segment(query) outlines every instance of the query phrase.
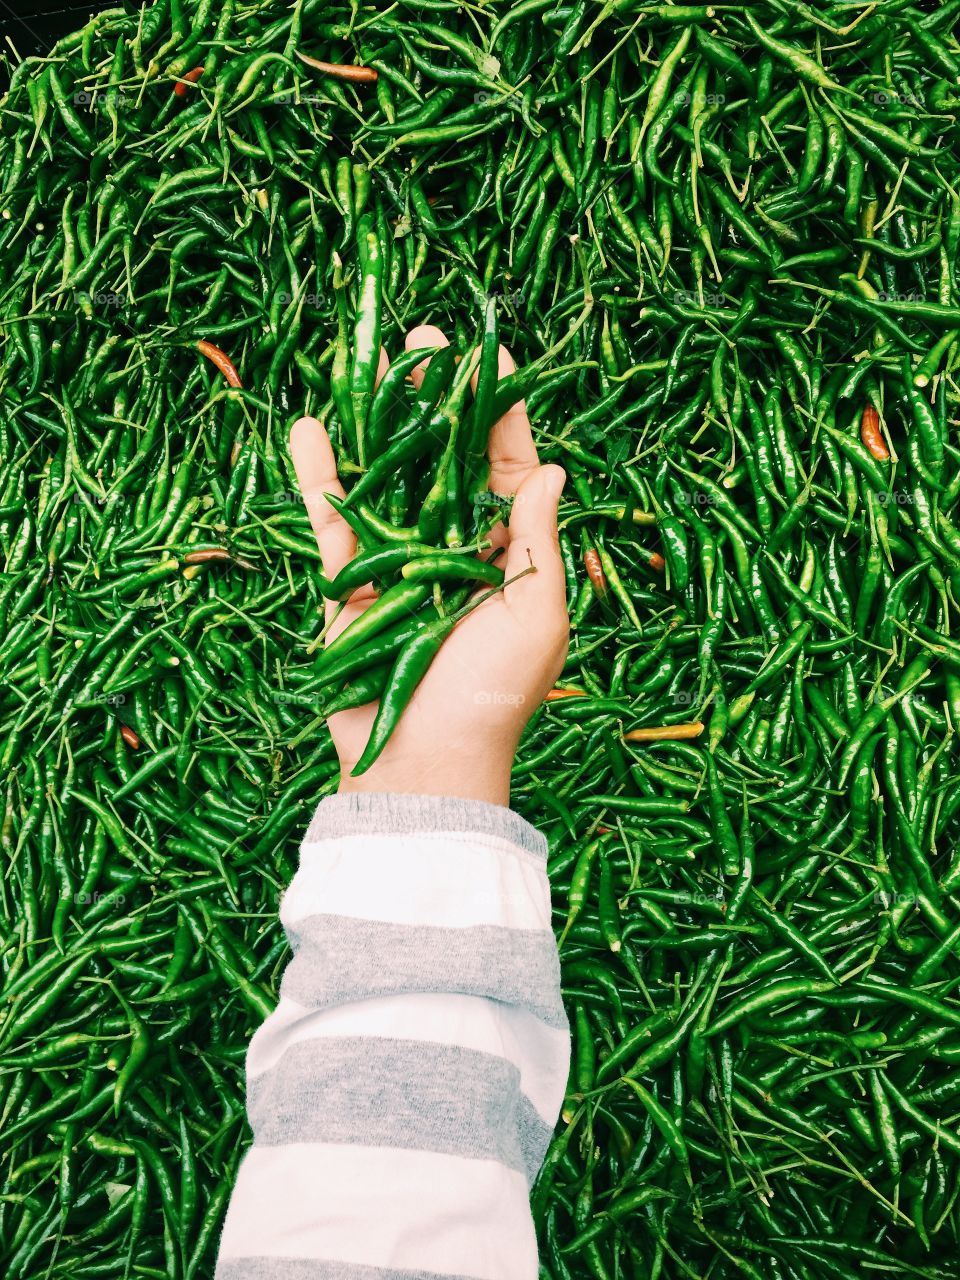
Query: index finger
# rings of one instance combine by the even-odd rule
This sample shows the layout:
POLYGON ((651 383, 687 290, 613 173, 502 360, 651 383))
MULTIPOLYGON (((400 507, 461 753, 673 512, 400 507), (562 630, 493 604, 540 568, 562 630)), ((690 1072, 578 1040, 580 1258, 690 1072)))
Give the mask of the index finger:
POLYGON ((339 478, 334 454, 327 432, 317 419, 303 416, 291 428, 290 449, 298 481, 319 549, 324 575, 331 579, 356 555, 357 545, 356 537, 346 522, 326 499, 326 494, 331 493, 338 497, 345 497, 345 492, 339 478))
MULTIPOLYGON (((336 461, 328 434, 320 422, 313 417, 304 417, 295 421, 290 434, 290 449, 301 491, 316 538, 325 577, 332 578, 355 556, 357 549, 356 536, 344 520, 333 508, 324 495, 328 493, 340 498, 346 496, 338 474, 336 461)), ((379 385, 389 365, 387 353, 381 345, 375 384, 379 385)))

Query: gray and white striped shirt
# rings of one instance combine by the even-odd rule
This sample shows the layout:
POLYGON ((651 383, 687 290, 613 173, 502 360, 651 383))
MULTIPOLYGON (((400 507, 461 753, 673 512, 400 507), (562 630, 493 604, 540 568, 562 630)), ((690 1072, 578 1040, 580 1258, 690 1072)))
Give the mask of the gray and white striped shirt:
POLYGON ((551 927, 545 839, 509 809, 476 801, 416 795, 355 793, 323 799, 301 845, 299 868, 282 901, 280 915, 294 954, 282 978, 279 1005, 255 1033, 247 1054, 247 1107, 254 1140, 240 1167, 220 1243, 217 1280, 537 1280, 537 1248, 527 1194, 550 1141, 564 1094, 570 1059, 569 1025, 561 1002, 558 957, 551 927))

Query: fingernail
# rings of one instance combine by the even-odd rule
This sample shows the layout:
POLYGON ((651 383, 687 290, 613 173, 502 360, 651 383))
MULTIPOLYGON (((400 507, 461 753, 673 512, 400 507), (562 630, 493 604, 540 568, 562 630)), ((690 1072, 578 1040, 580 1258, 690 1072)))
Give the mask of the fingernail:
POLYGON ((566 481, 566 474, 562 467, 551 463, 548 487, 551 498, 554 502, 558 502, 566 481))

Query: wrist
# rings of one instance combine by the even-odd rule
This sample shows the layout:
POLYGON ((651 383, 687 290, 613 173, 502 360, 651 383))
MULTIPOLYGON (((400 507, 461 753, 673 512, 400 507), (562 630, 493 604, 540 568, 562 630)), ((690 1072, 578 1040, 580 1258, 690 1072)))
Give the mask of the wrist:
POLYGON ((349 767, 344 764, 337 791, 341 794, 369 792, 429 795, 474 800, 509 807, 510 783, 509 769, 484 767, 475 762, 472 768, 431 767, 429 763, 420 763, 415 770, 404 764, 397 766, 386 762, 371 768, 358 777, 350 776, 349 767))

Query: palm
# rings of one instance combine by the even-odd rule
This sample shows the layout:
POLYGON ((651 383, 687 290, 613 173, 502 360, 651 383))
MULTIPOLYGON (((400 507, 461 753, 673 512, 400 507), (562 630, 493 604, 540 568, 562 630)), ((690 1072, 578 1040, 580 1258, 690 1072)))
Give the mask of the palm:
MULTIPOLYGON (((518 625, 502 597, 494 597, 463 619, 444 644, 414 694, 391 744, 401 749, 406 738, 434 740, 437 734, 463 736, 475 711, 478 699, 489 699, 480 705, 508 708, 528 694, 511 686, 517 679, 515 654, 523 638, 518 632, 518 625), (451 689, 456 689, 459 696, 451 699, 451 689)), ((333 715, 328 723, 341 761, 352 766, 361 754, 369 736, 376 712, 376 703, 333 715)), ((351 616, 358 616, 362 609, 356 609, 351 616)))

